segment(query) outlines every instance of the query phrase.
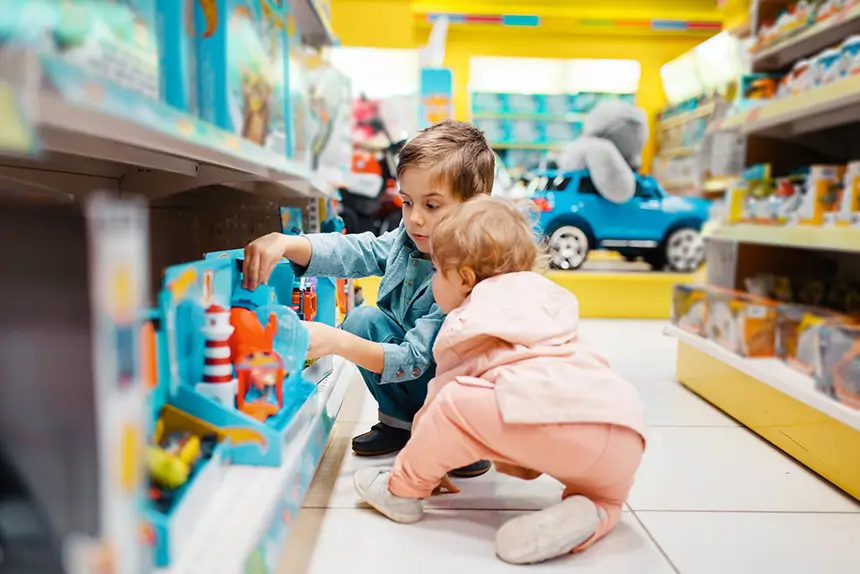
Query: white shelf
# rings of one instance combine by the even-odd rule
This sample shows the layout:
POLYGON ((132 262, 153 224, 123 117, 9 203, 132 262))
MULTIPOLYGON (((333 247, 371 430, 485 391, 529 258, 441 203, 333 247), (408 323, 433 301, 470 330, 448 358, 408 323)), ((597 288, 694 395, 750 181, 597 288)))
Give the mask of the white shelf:
POLYGON ((819 226, 748 224, 728 224, 711 229, 706 235, 709 238, 722 241, 733 241, 763 245, 855 253, 860 252, 860 228, 843 226, 819 226))
POLYGON ((781 40, 752 54, 752 64, 754 72, 769 72, 781 70, 801 58, 811 56, 824 49, 838 44, 849 35, 860 32, 860 3, 845 9, 822 21, 814 24, 797 33, 781 40))
POLYGON ((307 461, 303 454, 317 437, 327 417, 333 418, 339 410, 351 381, 357 372, 353 365, 336 356, 331 376, 319 384, 318 404, 310 405, 317 412, 304 429, 294 435, 295 439, 289 446, 284 462, 280 468, 234 466, 227 470, 225 479, 193 533, 186 550, 172 566, 156 571, 162 574, 241 574, 245 572, 245 562, 251 554, 266 538, 276 510, 286 491, 292 487, 307 461))
POLYGON ((709 132, 730 131, 738 131, 744 134, 764 135, 777 138, 792 138, 808 133, 819 131, 860 121, 860 74, 847 77, 826 85, 811 89, 796 95, 766 101, 755 107, 714 122, 709 128, 709 132))
POLYGON ((680 341, 773 388, 856 430, 860 430, 860 411, 849 408, 816 390, 813 379, 789 368, 784 362, 775 358, 762 358, 754 359, 744 358, 707 339, 685 331, 673 325, 668 325, 665 330, 666 334, 675 337, 680 341))

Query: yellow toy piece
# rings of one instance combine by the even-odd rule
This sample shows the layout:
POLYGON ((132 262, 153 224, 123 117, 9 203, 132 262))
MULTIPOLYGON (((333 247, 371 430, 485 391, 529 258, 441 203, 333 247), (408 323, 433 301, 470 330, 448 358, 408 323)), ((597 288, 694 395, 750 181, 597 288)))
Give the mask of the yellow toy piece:
POLYGON ((166 489, 175 489, 184 484, 189 479, 190 467, 181 458, 171 454, 159 447, 150 445, 148 451, 148 465, 150 474, 154 482, 159 486, 166 489))

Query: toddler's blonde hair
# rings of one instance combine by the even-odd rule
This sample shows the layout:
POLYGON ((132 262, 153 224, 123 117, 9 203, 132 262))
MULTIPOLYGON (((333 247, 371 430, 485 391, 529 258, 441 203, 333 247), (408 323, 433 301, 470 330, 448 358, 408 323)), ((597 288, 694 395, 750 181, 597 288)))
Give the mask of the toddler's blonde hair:
POLYGON ((442 219, 435 227, 432 238, 432 258, 438 270, 444 273, 451 270, 459 271, 470 267, 475 274, 477 282, 506 273, 529 271, 543 272, 546 267, 546 257, 536 238, 535 229, 522 209, 510 201, 494 197, 478 196, 467 201, 442 219))

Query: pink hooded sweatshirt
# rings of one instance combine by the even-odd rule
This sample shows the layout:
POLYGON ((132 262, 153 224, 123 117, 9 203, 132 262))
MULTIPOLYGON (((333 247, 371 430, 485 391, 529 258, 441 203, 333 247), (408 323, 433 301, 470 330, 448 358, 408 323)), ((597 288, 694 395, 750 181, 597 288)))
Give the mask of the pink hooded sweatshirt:
POLYGON ((498 407, 504 422, 514 424, 601 423, 627 427, 644 436, 644 410, 636 388, 611 369, 606 359, 580 341, 578 334, 578 301, 574 295, 541 275, 529 271, 502 275, 480 282, 462 305, 447 316, 435 342, 434 353, 437 364, 436 377, 430 382, 425 405, 429 404, 443 386, 455 380, 459 383, 494 387, 498 407))

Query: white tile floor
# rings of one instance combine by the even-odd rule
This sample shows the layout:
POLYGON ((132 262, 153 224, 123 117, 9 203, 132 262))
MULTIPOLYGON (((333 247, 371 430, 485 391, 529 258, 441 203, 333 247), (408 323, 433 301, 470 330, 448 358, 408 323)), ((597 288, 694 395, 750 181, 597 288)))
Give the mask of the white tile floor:
MULTIPOLYGON (((531 568, 553 572, 657 574, 679 572, 685 574, 860 573, 860 505, 850 499, 674 382, 675 341, 662 335, 661 322, 633 321, 585 321, 582 332, 639 388, 647 409, 649 444, 622 522, 614 532, 587 552, 531 568)), ((560 494, 561 486, 550 478, 527 482, 492 474, 459 483, 463 493, 430 499, 426 519, 413 526, 398 525, 357 504, 351 478, 356 467, 381 464, 390 459, 359 459, 349 452, 349 440, 375 421, 375 405, 358 380, 351 389, 331 443, 286 550, 281 572, 288 574, 332 574, 343 571, 361 574, 431 574, 478 569, 493 573, 516 570, 494 558, 493 531, 516 514, 553 504, 560 494)))

